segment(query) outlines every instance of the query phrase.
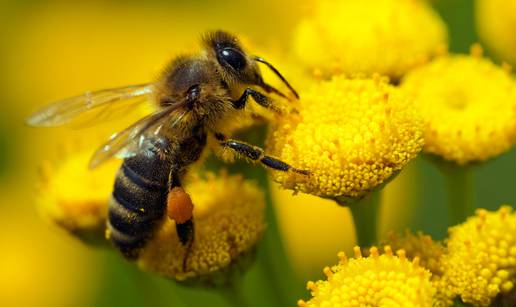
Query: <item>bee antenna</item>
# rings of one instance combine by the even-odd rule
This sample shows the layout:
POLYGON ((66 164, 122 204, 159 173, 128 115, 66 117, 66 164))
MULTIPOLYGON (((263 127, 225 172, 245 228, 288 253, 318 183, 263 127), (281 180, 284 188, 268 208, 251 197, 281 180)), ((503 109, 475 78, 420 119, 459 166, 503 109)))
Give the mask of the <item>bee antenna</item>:
MULTIPOLYGON (((258 62, 260 62, 264 64, 275 73, 294 95, 296 99, 300 99, 298 94, 289 83, 274 66, 261 57, 255 56, 253 59, 258 62)), ((266 84, 263 84, 264 88, 268 89, 280 95, 281 96, 285 97, 283 94, 271 86, 266 84)))

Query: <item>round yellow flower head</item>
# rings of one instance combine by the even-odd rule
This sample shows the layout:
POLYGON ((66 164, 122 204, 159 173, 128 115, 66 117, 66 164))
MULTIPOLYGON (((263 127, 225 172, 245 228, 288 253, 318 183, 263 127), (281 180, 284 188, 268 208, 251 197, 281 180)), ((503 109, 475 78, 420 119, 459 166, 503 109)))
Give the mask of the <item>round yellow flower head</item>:
POLYGON ((93 243, 105 242, 104 234, 108 203, 113 187, 115 175, 121 162, 114 160, 108 162, 94 170, 88 170, 88 163, 92 152, 85 151, 69 155, 59 165, 54 166, 49 162, 44 163, 41 168, 41 180, 38 191, 37 200, 39 208, 45 216, 78 237, 88 242, 93 243))
POLYGON ((368 75, 378 73, 395 78, 399 78, 411 68, 423 62, 438 52, 441 52, 447 41, 447 31, 445 25, 438 15, 425 1, 417 0, 371 0, 367 1, 341 0, 317 1, 314 16, 301 22, 294 35, 294 51, 301 62, 310 68, 325 75, 362 73, 368 75))
POLYGON ((485 306, 489 305, 494 297, 501 293, 505 293, 512 290, 516 281, 516 215, 509 206, 503 206, 496 212, 491 212, 481 209, 477 210, 476 216, 470 218, 463 224, 453 227, 449 230, 448 249, 448 255, 443 258, 443 266, 444 276, 457 295, 460 295, 464 302, 485 306))
POLYGON ((340 306, 431 306, 433 295, 435 291, 430 281, 430 272, 420 266, 418 257, 411 261, 406 258, 404 250, 399 250, 395 256, 390 247, 386 245, 384 254, 380 255, 376 247, 370 248, 370 257, 362 257, 359 247, 355 247, 355 258, 348 260, 343 252, 339 253, 340 263, 332 268, 327 267, 323 270, 328 280, 307 283, 307 288, 311 290, 313 298, 307 302, 300 300, 297 304, 302 307, 312 307, 319 306, 323 307, 340 306))
POLYGON ((423 146, 423 125, 414 108, 412 100, 406 98, 400 90, 388 84, 386 80, 376 76, 372 79, 347 79, 342 76, 336 76, 330 81, 317 82, 311 89, 304 93, 298 107, 298 114, 280 117, 269 133, 267 144, 268 150, 283 160, 300 169, 307 170, 312 174, 307 176, 290 172, 273 172, 274 179, 286 188, 323 197, 344 200, 340 203, 361 198, 397 173, 412 159, 416 156, 423 146))
POLYGON ((190 249, 182 245, 177 235, 174 222, 170 219, 165 220, 154 236, 142 250, 138 262, 142 268, 179 281, 191 281, 212 284, 226 283, 235 271, 246 265, 253 248, 262 235, 265 229, 264 212, 264 195, 255 184, 244 180, 241 176, 230 176, 224 173, 218 177, 208 174, 206 180, 195 180, 184 188, 190 195, 194 205, 195 238, 190 249))
POLYGON ((485 160, 498 155, 509 149, 513 144, 516 131, 516 83, 506 71, 480 56, 481 50, 479 46, 472 47, 473 55, 456 55, 444 56, 424 66, 409 72, 403 81, 402 88, 415 97, 418 108, 425 120, 425 152, 439 156, 447 160, 462 164, 485 160))
POLYGON ((482 39, 501 59, 509 62, 516 66, 516 35, 508 35, 508 33, 513 33, 516 28, 516 1, 512 0, 476 0, 476 16, 478 33, 482 39))

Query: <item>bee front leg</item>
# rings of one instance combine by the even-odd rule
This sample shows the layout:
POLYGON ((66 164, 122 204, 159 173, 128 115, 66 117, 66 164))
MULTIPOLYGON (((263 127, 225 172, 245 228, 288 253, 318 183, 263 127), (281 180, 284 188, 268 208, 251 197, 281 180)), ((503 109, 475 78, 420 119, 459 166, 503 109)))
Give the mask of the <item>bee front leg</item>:
POLYGON ((274 105, 272 100, 267 96, 255 90, 250 88, 246 88, 241 96, 238 100, 234 101, 233 102, 233 107, 236 109, 243 109, 247 103, 249 96, 250 96, 260 105, 268 109, 270 109, 278 113, 282 113, 282 112, 278 107, 274 105))
POLYGON ((229 149, 254 161, 258 161, 267 167, 275 170, 282 171, 292 171, 304 175, 309 175, 310 171, 298 169, 293 167, 287 163, 278 159, 265 154, 263 149, 237 140, 229 139, 224 135, 220 133, 216 133, 215 136, 221 146, 229 149))

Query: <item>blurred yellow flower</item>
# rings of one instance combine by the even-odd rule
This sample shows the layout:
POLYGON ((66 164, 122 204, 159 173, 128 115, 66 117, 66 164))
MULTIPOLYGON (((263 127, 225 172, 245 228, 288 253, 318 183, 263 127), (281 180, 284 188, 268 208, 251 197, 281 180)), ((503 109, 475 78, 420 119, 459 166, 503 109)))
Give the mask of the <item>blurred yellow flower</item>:
POLYGON ((350 74, 363 73, 367 75, 378 73, 398 78, 404 74, 410 69, 426 60, 444 48, 447 42, 447 30, 445 25, 438 15, 426 1, 414 0, 379 0, 359 1, 347 0, 341 1, 331 0, 317 1, 314 17, 300 21, 294 36, 294 51, 301 62, 310 69, 331 75, 341 73, 350 74))
POLYGON ((263 194, 254 183, 245 181, 239 176, 232 176, 222 173, 219 177, 208 174, 206 180, 195 180, 185 188, 192 198, 194 206, 195 239, 190 251, 181 244, 177 235, 174 221, 166 219, 155 235, 142 250, 139 260, 139 265, 143 268, 174 279, 181 281, 195 277, 208 283, 225 283, 234 269, 246 264, 247 257, 265 230, 264 211, 265 206, 263 194), (183 261, 186 257, 186 270, 183 270, 183 261))
POLYGON ((270 130, 267 142, 268 151, 298 168, 310 171, 310 177, 288 172, 273 172, 273 178, 285 188, 334 199, 339 199, 341 203, 360 198, 380 185, 397 173, 412 159, 416 156, 423 146, 423 125, 414 108, 412 100, 406 98, 403 93, 379 77, 372 79, 347 79, 340 75, 331 80, 317 83, 303 95, 298 108, 299 113, 280 118, 270 130))
POLYGON ((359 247, 355 247, 355 258, 348 260, 343 252, 339 253, 340 263, 332 268, 327 267, 323 270, 328 280, 313 282, 308 282, 307 287, 312 293, 312 299, 307 302, 300 300, 297 305, 310 307, 351 306, 431 306, 433 295, 435 291, 430 281, 430 272, 418 265, 419 259, 415 258, 412 262, 406 258, 405 251, 398 249, 397 256, 393 255, 391 248, 386 245, 384 254, 380 255, 378 249, 374 247, 370 249, 370 256, 362 257, 359 247))
POLYGON ((491 49, 504 61, 510 62, 512 65, 516 65, 516 36, 508 33, 513 33, 516 28, 516 1, 512 0, 476 0, 475 11, 477 28, 479 35, 483 41, 491 49))
POLYGON ((516 281, 516 215, 509 206, 503 206, 496 212, 489 212, 483 209, 478 209, 475 217, 471 217, 463 224, 450 228, 449 233, 449 238, 447 243, 448 255, 443 258, 443 268, 445 281, 451 286, 455 293, 461 297, 464 302, 487 307, 498 294, 508 292, 512 290, 516 281))
POLYGON ((425 152, 437 155, 445 159, 461 164, 486 160, 506 151, 512 147, 516 131, 516 82, 508 73, 488 60, 480 56, 481 50, 478 45, 473 47, 473 56, 461 55, 454 55, 444 56, 424 66, 409 72, 403 81, 402 88, 415 98, 425 122, 425 152))
POLYGON ((41 212, 48 218, 73 234, 86 241, 92 243, 104 242, 104 235, 108 203, 113 187, 115 175, 121 163, 114 159, 94 170, 88 170, 88 162, 91 155, 91 151, 82 151, 68 156, 54 166, 48 161, 41 166, 41 180, 38 194, 36 198, 37 204, 41 212))

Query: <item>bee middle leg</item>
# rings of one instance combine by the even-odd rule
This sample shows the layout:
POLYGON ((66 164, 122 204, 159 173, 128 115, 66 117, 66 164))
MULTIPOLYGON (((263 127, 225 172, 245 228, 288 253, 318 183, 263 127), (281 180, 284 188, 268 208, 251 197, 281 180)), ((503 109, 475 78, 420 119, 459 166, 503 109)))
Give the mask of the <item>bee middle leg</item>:
POLYGON ((237 153, 242 155, 254 161, 258 161, 265 166, 275 170, 282 171, 292 171, 304 175, 308 175, 311 173, 308 171, 295 168, 287 163, 271 156, 265 154, 263 149, 256 146, 253 146, 244 142, 227 138, 226 136, 220 133, 216 133, 215 136, 219 143, 222 147, 230 149, 237 153))

